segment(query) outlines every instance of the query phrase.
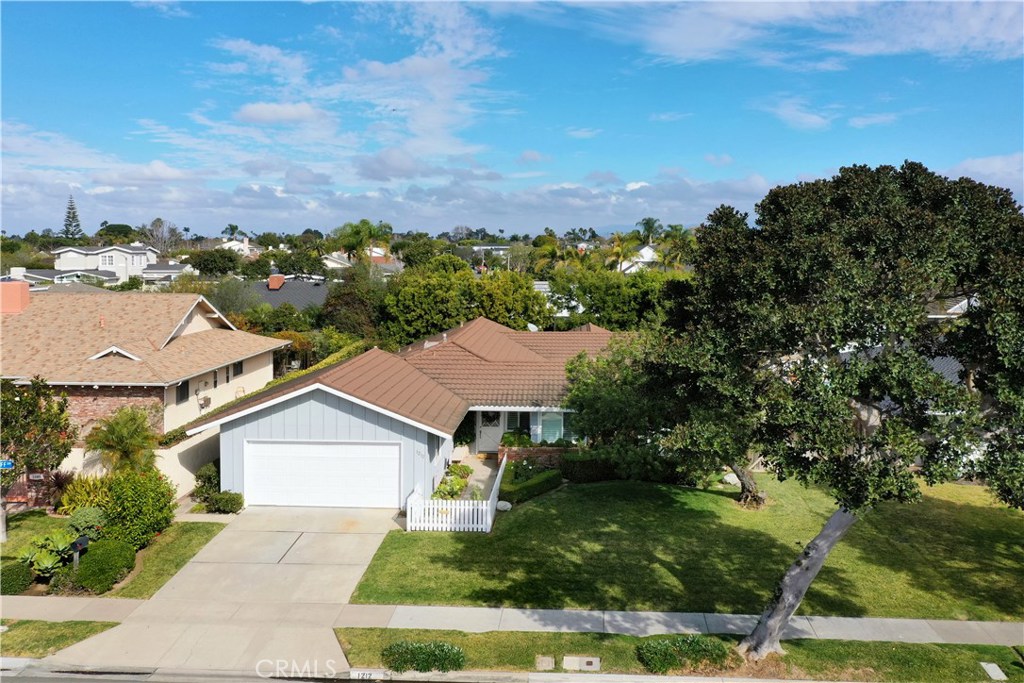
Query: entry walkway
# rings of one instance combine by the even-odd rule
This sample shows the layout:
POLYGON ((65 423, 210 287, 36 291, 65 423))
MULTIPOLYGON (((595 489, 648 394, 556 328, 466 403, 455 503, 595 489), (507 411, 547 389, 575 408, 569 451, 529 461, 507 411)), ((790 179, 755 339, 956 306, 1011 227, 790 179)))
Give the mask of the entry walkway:
MULTIPOLYGON (((147 601, 93 598, 5 596, 0 603, 0 615, 9 619, 124 621, 157 621, 198 620, 207 624, 230 623, 236 626, 301 625, 307 628, 352 627, 373 627, 399 629, 456 629, 470 632, 515 631, 599 632, 643 636, 671 633, 749 634, 758 616, 705 613, 638 612, 499 608, 330 604, 325 603, 292 606, 294 614, 286 615, 284 611, 243 609, 244 605, 221 605, 236 609, 202 610, 204 614, 148 615, 147 601)), ((1024 622, 990 622, 919 619, 794 616, 783 637, 787 639, 823 639, 925 643, 986 644, 1010 646, 1024 645, 1024 622)), ((199 604, 182 602, 175 606, 186 612, 199 604)))

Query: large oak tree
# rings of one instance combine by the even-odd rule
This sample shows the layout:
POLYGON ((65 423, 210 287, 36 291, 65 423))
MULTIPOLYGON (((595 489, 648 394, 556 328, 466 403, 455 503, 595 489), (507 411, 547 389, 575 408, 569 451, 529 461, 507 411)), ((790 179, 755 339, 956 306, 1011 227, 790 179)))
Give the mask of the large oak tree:
POLYGON ((912 503, 920 498, 920 486, 980 472, 1005 503, 1024 507, 1024 216, 1009 192, 965 179, 949 180, 909 161, 900 168, 854 166, 829 179, 774 188, 757 207, 756 226, 749 226, 746 216, 726 206, 714 211, 698 231, 695 289, 677 309, 671 341, 652 361, 660 385, 671 384, 688 407, 676 415, 676 437, 698 449, 703 443, 737 454, 754 448, 775 475, 822 487, 833 495, 838 508, 784 574, 754 630, 739 648, 755 659, 780 650, 780 635, 831 551, 857 519, 885 500, 912 503), (928 309, 943 298, 958 295, 968 300, 967 313, 959 318, 929 318, 928 309))

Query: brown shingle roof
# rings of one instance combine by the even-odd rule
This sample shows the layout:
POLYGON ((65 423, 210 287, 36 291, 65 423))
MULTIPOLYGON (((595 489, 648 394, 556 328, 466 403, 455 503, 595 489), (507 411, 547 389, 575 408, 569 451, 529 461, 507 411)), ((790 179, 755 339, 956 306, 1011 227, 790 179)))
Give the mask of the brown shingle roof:
POLYGON ((39 375, 54 384, 144 384, 167 385, 226 364, 285 346, 286 342, 227 328, 207 330, 171 338, 194 307, 199 306, 206 315, 216 312, 199 294, 104 293, 54 293, 32 297, 28 307, 20 313, 3 315, 0 321, 0 373, 3 377, 24 378, 39 375), (141 359, 135 360, 115 352, 93 360, 88 359, 113 347, 141 359))

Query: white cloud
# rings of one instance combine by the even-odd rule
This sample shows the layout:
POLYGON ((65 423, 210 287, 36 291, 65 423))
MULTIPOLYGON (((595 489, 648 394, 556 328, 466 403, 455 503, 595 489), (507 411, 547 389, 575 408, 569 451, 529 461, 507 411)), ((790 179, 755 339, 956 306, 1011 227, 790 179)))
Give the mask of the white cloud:
POLYGON ((863 128, 876 125, 885 125, 893 123, 898 119, 898 115, 894 113, 878 113, 851 117, 847 122, 851 127, 858 128, 863 128))
POLYGON ((1019 152, 1009 154, 965 159, 944 172, 948 176, 954 178, 966 176, 987 184, 1008 188, 1014 193, 1020 202, 1024 196, 1024 153, 1019 152))
POLYGON ((236 112, 235 118, 240 121, 248 123, 270 124, 293 123, 312 121, 322 117, 323 113, 307 102, 287 103, 258 102, 244 105, 236 112))
POLYGON ((800 97, 782 97, 773 103, 760 106, 759 108, 774 115, 789 127, 800 130, 823 130, 830 127, 832 120, 837 117, 834 112, 820 110, 816 111, 811 109, 805 99, 800 97))
POLYGON ((530 164, 542 162, 547 160, 547 156, 536 150, 529 149, 523 151, 517 159, 517 163, 524 164, 530 164))
POLYGON ((722 167, 732 164, 734 160, 729 154, 718 154, 709 153, 704 155, 704 159, 713 166, 722 167))
POLYGON ((92 182, 108 185, 134 185, 142 183, 164 183, 182 181, 195 180, 199 177, 193 172, 170 166, 161 160, 154 160, 147 164, 126 166, 114 172, 96 174, 92 182))
POLYGON ((587 181, 599 186, 606 186, 610 185, 619 186, 623 185, 623 182, 617 174, 611 171, 598 171, 596 170, 589 173, 585 178, 587 181))
POLYGON ((653 122, 670 122, 679 121, 692 115, 688 113, 670 111, 668 112, 661 112, 653 113, 649 116, 649 120, 653 122))
POLYGON ((581 128, 571 127, 566 130, 566 134, 573 138, 582 139, 589 139, 595 137, 601 133, 603 129, 589 128, 581 128))
POLYGON ((159 14, 167 17, 186 18, 193 16, 176 0, 137 0, 131 3, 133 7, 156 10, 159 14))
POLYGON ((631 182, 626 184, 625 187, 626 191, 631 192, 641 189, 641 188, 650 187, 649 183, 641 181, 637 182, 631 182))
POLYGON ((693 2, 687 3, 614 4, 577 7, 562 13, 536 13, 534 20, 564 24, 570 14, 578 25, 588 26, 602 35, 621 42, 636 43, 660 60, 683 63, 733 58, 769 66, 802 71, 832 71, 844 69, 849 58, 880 55, 924 53, 942 58, 1015 59, 1024 54, 1024 38, 1020 29, 1024 19, 1024 7, 1018 2, 693 2))

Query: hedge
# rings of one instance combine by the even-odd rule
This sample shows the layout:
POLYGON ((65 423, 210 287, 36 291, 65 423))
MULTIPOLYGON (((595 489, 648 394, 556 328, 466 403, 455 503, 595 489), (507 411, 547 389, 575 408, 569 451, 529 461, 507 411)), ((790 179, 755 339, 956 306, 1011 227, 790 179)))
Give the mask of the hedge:
POLYGON ((34 578, 31 567, 27 564, 17 561, 9 561, 0 565, 0 595, 19 595, 25 592, 32 583, 34 578))
POLYGON ((103 537, 124 541, 136 549, 146 546, 154 536, 168 527, 173 520, 176 505, 175 488, 164 475, 155 469, 143 472, 124 470, 109 475, 110 502, 103 509, 107 516, 108 527, 103 530, 103 537))
POLYGON ((208 512, 230 514, 238 513, 244 506, 244 499, 243 494, 237 492, 225 491, 212 494, 208 498, 206 503, 208 512))
POLYGON ((620 479, 614 462, 608 459, 587 451, 572 452, 570 451, 563 454, 561 464, 561 474, 567 479, 575 483, 588 483, 620 479))
POLYGON ((730 655, 730 647, 717 638, 696 634, 677 636, 664 639, 648 639, 636 647, 637 659, 652 673, 664 674, 671 670, 687 667, 700 667, 708 663, 718 668, 724 666, 730 655))
POLYGON ((108 591, 134 568, 136 557, 135 549, 128 543, 115 540, 100 540, 89 545, 80 558, 78 571, 71 576, 73 583, 95 594, 101 594, 108 591))
POLYGON ((557 488, 562 484, 562 473, 558 470, 546 470, 532 478, 518 483, 506 483, 503 478, 499 492, 499 499, 513 503, 520 503, 557 488))

